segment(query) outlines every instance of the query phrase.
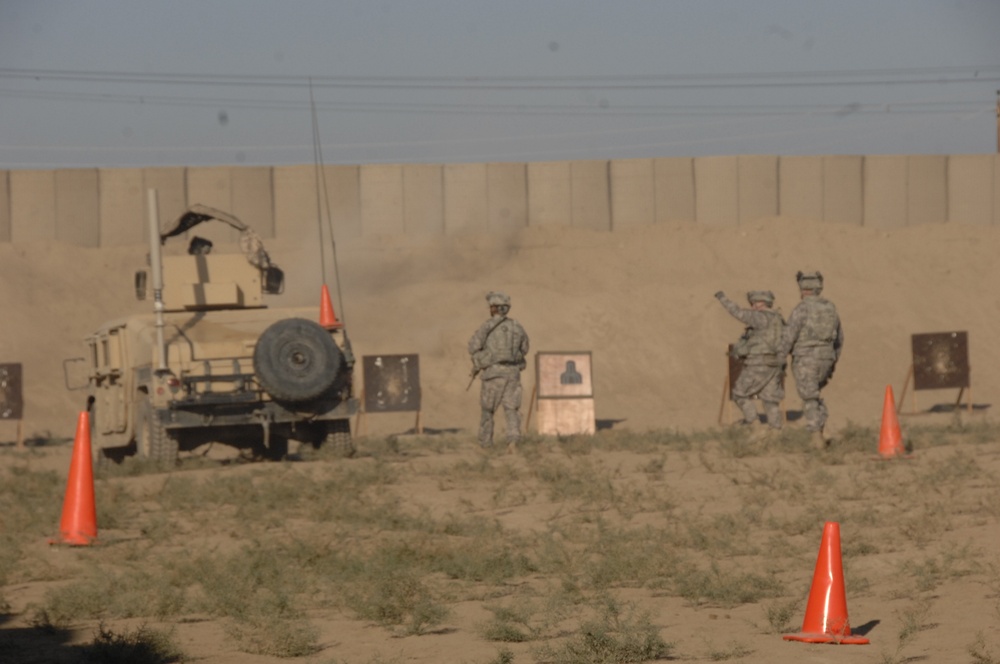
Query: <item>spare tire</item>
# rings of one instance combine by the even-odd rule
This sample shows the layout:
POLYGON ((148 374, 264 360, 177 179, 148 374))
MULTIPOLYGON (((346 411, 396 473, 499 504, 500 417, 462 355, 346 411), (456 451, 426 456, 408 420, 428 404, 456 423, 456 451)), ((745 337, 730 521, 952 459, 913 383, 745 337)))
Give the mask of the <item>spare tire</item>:
POLYGON ((275 322, 262 333, 255 346, 253 359, 255 372, 261 385, 275 400, 297 402, 314 399, 333 386, 343 360, 341 352, 327 331, 316 322, 300 318, 290 318, 275 322))

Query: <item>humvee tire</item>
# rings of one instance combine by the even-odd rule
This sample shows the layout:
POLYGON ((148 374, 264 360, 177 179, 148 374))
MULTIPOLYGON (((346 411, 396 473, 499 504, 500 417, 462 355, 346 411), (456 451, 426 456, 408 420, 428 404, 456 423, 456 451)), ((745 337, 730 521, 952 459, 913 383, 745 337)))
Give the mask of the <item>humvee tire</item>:
POLYGON ((156 461, 171 462, 176 462, 178 455, 179 444, 176 438, 168 432, 159 418, 155 416, 154 410, 147 395, 142 395, 138 410, 138 420, 136 428, 136 450, 140 458, 156 461))
POLYGON ((328 425, 327 433, 322 445, 329 448, 333 456, 344 458, 348 458, 353 457, 356 451, 352 438, 350 430, 350 424, 349 420, 333 420, 328 425))
POLYGON ((254 368, 260 383, 267 393, 279 401, 299 402, 314 399, 329 389, 336 379, 343 359, 341 351, 326 330, 317 323, 303 318, 289 318, 275 322, 261 334, 255 346, 253 357, 254 368))

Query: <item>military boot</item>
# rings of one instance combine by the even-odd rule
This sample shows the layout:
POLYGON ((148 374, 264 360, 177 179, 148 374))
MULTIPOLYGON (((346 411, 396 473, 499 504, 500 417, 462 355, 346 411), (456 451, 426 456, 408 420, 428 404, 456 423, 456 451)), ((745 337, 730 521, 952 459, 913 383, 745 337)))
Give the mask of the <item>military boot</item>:
POLYGON ((827 449, 829 445, 829 439, 825 437, 822 430, 813 430, 810 435, 810 443, 814 448, 822 451, 827 449))
POLYGON ((748 424, 749 432, 748 441, 754 443, 761 442, 770 437, 772 430, 770 426, 761 422, 748 424))

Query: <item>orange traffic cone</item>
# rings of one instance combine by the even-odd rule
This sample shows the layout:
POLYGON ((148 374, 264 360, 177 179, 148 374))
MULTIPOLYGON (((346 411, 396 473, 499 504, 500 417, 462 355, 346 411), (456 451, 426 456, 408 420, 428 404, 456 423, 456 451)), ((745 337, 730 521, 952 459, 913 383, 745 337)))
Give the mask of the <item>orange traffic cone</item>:
POLYGON ((893 391, 891 385, 887 385, 886 389, 878 449, 878 454, 880 459, 908 458, 902 437, 901 429, 897 417, 893 391))
POLYGON ((782 636, 784 640, 815 643, 854 644, 869 644, 868 639, 851 635, 846 604, 846 594, 842 568, 839 523, 827 522, 825 525, 802 630, 800 633, 782 636))
POLYGON ((344 326, 338 321, 334 312, 330 295, 327 285, 323 283, 321 295, 320 316, 320 325, 327 329, 338 329, 344 326))
POLYGON ((97 537, 96 513, 91 448, 89 414, 85 411, 79 414, 60 527, 60 540, 50 540, 50 544, 66 544, 76 546, 89 546, 97 537))

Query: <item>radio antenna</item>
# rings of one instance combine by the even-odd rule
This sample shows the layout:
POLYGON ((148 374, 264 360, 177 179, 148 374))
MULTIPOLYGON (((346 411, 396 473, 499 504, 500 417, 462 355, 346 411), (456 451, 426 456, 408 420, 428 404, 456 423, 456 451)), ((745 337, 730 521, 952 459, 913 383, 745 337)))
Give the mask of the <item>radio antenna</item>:
POLYGON ((321 268, 324 286, 327 282, 327 274, 323 241, 323 228, 324 210, 330 241, 338 306, 342 319, 346 321, 346 314, 344 310, 336 247, 328 189, 326 185, 325 169, 323 160, 318 119, 314 97, 312 77, 308 81, 312 124, 314 163, 316 184, 317 208, 317 215, 321 268))

